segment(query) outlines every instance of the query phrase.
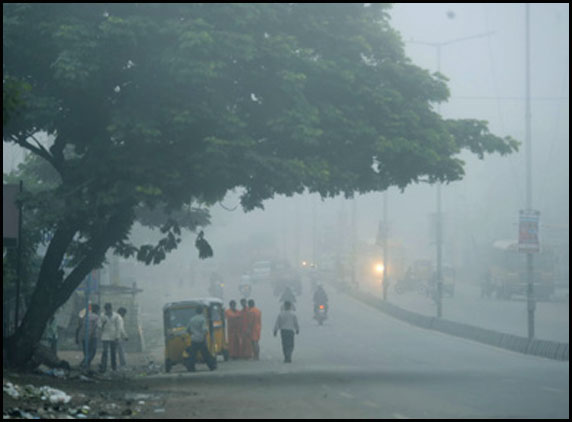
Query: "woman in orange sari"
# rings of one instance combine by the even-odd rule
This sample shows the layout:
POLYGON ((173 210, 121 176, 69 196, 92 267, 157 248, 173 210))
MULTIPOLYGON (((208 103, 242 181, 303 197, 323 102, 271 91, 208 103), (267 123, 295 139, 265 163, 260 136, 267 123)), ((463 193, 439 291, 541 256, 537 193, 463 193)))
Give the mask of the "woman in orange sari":
POLYGON ((236 359, 240 357, 241 324, 241 316, 240 312, 236 308, 236 301, 232 300, 228 303, 230 308, 225 311, 225 315, 227 320, 227 336, 229 356, 232 359, 236 359))
POLYGON ((261 331, 261 311, 255 307, 255 302, 251 299, 248 301, 249 311, 253 316, 253 329, 251 333, 251 338, 253 350, 254 359, 259 361, 259 343, 261 331))
POLYGON ((242 308, 240 312, 241 329, 240 332, 241 332, 240 353, 240 357, 244 359, 251 359, 253 356, 252 342, 251 337, 254 326, 254 321, 253 314, 250 313, 247 306, 247 300, 244 298, 240 301, 242 308))

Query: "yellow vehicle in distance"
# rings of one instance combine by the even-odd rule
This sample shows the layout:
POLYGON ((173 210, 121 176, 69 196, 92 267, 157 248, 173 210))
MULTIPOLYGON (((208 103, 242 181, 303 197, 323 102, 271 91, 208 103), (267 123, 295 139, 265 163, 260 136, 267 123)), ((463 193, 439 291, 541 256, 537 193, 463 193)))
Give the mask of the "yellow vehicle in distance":
MULTIPOLYGON (((177 364, 182 364, 188 369, 188 358, 189 356, 187 351, 191 344, 190 335, 187 330, 188 323, 195 314, 197 306, 203 306, 208 329, 207 340, 207 347, 209 351, 215 358, 221 355, 225 361, 228 360, 228 348, 225 331, 224 309, 223 301, 217 298, 199 298, 191 300, 169 303, 163 307, 164 332, 165 340, 165 371, 169 373, 173 366, 177 364)), ((200 362, 204 361, 199 352, 198 358, 200 362)))

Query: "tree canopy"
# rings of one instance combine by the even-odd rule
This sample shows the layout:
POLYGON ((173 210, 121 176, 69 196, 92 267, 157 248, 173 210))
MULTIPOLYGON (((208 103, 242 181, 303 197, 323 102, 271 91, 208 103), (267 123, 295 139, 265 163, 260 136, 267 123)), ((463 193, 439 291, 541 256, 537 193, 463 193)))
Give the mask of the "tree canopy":
MULTIPOLYGON (((293 195, 307 190, 326 196, 371 192, 421 181, 453 181, 463 177, 463 163, 456 155, 466 148, 482 157, 485 152, 511 153, 518 145, 512 138, 499 138, 488 131, 486 122, 475 120, 444 120, 433 107, 449 97, 445 78, 415 66, 405 55, 400 35, 389 25, 389 5, 383 4, 223 4, 101 3, 3 4, 3 70, 5 94, 8 79, 24 83, 27 89, 19 91, 18 111, 4 118, 3 139, 26 148, 50 164, 62 179, 55 187, 41 193, 28 205, 46 209, 45 229, 54 232, 38 280, 62 292, 53 305, 68 297, 88 271, 102 263, 107 249, 148 262, 158 262, 177 245, 181 222, 174 214, 185 204, 198 203, 207 206, 221 200, 230 189, 242 188, 241 204, 248 211, 277 194, 293 195), (158 245, 132 246, 128 235, 138 211, 152 213, 160 207, 164 218, 151 218, 162 226, 165 237, 158 245), (56 271, 65 252, 74 255, 77 266, 64 280, 56 271), (41 131, 49 135, 49 144, 37 137, 41 131)), ((208 215, 185 222, 192 229, 207 222, 208 215)), ((209 248, 201 234, 196 244, 209 248)))

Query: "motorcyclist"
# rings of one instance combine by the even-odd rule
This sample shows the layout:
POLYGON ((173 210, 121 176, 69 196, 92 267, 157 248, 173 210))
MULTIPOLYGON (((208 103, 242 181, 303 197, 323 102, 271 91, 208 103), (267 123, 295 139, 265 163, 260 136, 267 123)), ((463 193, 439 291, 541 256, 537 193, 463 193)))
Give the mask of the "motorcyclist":
POLYGON ((320 284, 319 284, 315 292, 313 297, 314 303, 314 310, 316 311, 320 305, 324 305, 326 311, 327 313, 328 307, 328 297, 322 285, 320 284))
POLYGON ((287 301, 291 303, 292 307, 292 310, 295 310, 295 306, 296 298, 291 289, 287 286, 284 290, 281 296, 280 301, 283 303, 287 301))
POLYGON ((251 280, 250 276, 246 275, 242 275, 240 279, 239 288, 239 293, 240 291, 242 297, 245 298, 249 298, 251 294, 252 290, 251 280))

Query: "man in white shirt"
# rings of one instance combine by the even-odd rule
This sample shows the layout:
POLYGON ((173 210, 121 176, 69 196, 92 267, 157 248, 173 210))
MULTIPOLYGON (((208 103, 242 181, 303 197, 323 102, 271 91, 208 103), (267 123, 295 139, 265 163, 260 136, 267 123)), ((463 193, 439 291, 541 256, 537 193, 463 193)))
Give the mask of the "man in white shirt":
POLYGON ((109 350, 111 354, 111 366, 113 371, 117 369, 116 361, 117 339, 119 338, 121 326, 120 315, 115 312, 113 312, 111 303, 105 303, 105 312, 99 319, 98 323, 101 333, 101 337, 103 348, 100 368, 100 372, 105 372, 107 364, 107 355, 109 350))
POLYGON ((299 327, 296 315, 291 310, 291 303, 288 301, 284 301, 284 310, 280 312, 277 318, 274 329, 274 336, 276 337, 278 329, 280 330, 281 336, 281 340, 285 363, 291 363, 292 355, 294 347, 294 332, 299 335, 299 327))

